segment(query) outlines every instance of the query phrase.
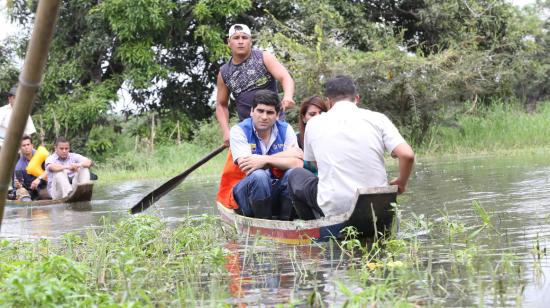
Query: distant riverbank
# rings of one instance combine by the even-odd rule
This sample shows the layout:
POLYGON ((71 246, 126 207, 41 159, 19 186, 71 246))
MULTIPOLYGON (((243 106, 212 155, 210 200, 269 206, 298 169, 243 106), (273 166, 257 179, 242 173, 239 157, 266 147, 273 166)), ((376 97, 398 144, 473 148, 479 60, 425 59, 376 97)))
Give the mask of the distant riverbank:
MULTIPOLYGON (((471 112, 459 115, 432 128, 428 140, 422 146, 413 146, 420 159, 428 157, 449 157, 477 155, 527 155, 550 151, 550 101, 539 105, 537 112, 528 113, 521 109, 510 105, 497 104, 471 112)), ((96 170, 102 181, 117 181, 131 179, 154 178, 170 178, 182 172, 199 160, 220 144, 208 144, 184 143, 180 145, 159 145, 153 153, 146 150, 128 152, 110 159, 103 163, 99 163, 96 170)), ((190 177, 215 176, 220 173, 227 156, 227 152, 222 152, 190 175, 190 177)), ((388 164, 393 164, 393 160, 389 159, 388 164)))

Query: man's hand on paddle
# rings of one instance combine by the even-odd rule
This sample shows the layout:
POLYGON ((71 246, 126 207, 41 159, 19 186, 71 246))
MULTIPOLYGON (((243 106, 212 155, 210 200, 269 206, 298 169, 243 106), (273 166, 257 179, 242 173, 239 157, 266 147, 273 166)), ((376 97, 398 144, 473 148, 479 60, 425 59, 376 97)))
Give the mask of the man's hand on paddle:
POLYGON ((230 132, 229 130, 225 130, 222 132, 223 136, 223 144, 228 147, 229 147, 230 143, 230 132))

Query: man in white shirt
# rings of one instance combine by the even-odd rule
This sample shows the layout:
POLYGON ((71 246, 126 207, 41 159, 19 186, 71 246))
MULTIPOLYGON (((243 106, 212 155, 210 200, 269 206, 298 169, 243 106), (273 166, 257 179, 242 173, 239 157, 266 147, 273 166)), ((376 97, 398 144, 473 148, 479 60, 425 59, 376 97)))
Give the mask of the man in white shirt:
POLYGON ((288 202, 288 207, 281 208, 281 204, 288 198, 287 183, 288 170, 303 165, 301 158, 301 153, 298 149, 296 136, 291 126, 284 122, 277 120, 281 109, 281 103, 277 94, 269 90, 258 90, 254 96, 249 118, 232 127, 230 133, 230 146, 234 162, 246 176, 237 183, 233 190, 233 196, 239 207, 236 211, 242 215, 260 218, 271 219, 274 214, 285 221, 291 218, 291 206, 288 202))
MULTIPOLYGON (((4 106, 0 107, 0 148, 2 147, 10 121, 11 115, 15 101, 17 86, 13 86, 8 93, 8 104, 4 106)), ((24 135, 30 135, 36 132, 36 130, 31 117, 29 115, 24 132, 24 135)))
POLYGON ((88 158, 76 153, 70 152, 70 142, 63 137, 58 137, 55 142, 55 152, 48 157, 45 162, 45 166, 48 178, 47 187, 48 192, 53 199, 60 199, 66 197, 76 189, 77 185, 90 182, 90 173, 89 168, 92 166, 93 162, 88 158))
POLYGON ((384 159, 384 152, 391 153, 392 157, 399 159, 399 176, 389 183, 398 186, 398 193, 404 193, 414 163, 414 153, 390 120, 383 114, 358 107, 359 97, 352 79, 347 76, 338 76, 325 83, 325 94, 331 107, 329 111, 311 119, 306 127, 304 145, 304 160, 316 162, 318 170, 318 178, 310 172, 302 168, 294 169, 289 176, 289 190, 299 217, 303 219, 313 219, 320 216, 330 216, 343 213, 350 209, 357 189, 363 187, 375 187, 388 185, 384 159))

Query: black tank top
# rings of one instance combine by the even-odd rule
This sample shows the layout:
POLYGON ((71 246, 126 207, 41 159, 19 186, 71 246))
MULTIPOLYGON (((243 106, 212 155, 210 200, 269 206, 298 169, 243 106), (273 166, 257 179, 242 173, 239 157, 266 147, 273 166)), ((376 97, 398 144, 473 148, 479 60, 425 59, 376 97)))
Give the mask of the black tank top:
POLYGON ((250 57, 243 62, 236 65, 232 63, 232 57, 227 63, 222 66, 220 70, 223 81, 233 95, 236 101, 236 106, 240 121, 249 117, 253 99, 255 92, 260 89, 266 89, 271 90, 277 93, 276 79, 268 72, 263 62, 263 53, 261 50, 253 49, 250 57))

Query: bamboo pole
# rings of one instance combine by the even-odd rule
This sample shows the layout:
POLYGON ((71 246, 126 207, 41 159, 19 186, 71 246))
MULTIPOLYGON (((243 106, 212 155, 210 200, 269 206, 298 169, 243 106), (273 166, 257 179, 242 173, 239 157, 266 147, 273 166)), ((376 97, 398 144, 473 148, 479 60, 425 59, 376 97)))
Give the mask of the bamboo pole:
POLYGON ((33 105, 34 99, 39 88, 47 58, 49 48, 53 35, 58 13, 59 4, 59 0, 40 0, 37 8, 35 22, 24 63, 23 70, 19 77, 19 85, 17 89, 16 98, 4 142, 0 152, 0 229, 4 211, 4 209, 8 187, 15 165, 16 154, 19 147, 21 138, 33 105))

